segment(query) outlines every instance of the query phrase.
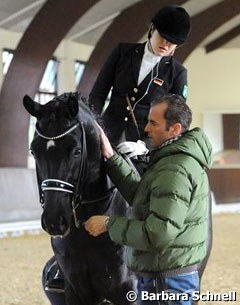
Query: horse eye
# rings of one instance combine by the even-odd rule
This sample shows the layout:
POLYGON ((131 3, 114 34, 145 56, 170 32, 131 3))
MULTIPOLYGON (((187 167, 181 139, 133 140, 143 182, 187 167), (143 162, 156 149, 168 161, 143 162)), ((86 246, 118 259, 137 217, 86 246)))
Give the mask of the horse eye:
POLYGON ((35 155, 32 149, 30 149, 30 152, 33 157, 35 157, 35 155))
POLYGON ((81 153, 81 149, 76 149, 74 153, 74 156, 79 156, 81 153))

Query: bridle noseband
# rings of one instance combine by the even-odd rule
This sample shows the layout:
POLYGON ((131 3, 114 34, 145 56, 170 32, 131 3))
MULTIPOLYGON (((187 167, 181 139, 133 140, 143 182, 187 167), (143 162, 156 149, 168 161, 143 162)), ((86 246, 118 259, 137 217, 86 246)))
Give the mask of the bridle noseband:
POLYGON ((47 179, 43 181, 42 180, 41 187, 42 191, 48 191, 50 190, 59 191, 71 193, 74 193, 74 185, 71 184, 61 180, 55 179, 47 179))

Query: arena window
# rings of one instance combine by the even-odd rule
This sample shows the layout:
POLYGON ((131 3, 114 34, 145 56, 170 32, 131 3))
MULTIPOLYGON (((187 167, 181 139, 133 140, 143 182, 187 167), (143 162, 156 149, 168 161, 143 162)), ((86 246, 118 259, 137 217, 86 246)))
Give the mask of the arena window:
POLYGON ((76 60, 75 63, 74 67, 75 77, 75 85, 77 91, 77 89, 79 84, 85 68, 86 64, 86 62, 78 60, 76 60))

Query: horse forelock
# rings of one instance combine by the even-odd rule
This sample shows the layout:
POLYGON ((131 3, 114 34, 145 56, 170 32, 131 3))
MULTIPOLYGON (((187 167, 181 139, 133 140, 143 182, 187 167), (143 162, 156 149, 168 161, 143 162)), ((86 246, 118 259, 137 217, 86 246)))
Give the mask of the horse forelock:
POLYGON ((90 109, 86 101, 80 94, 81 93, 74 92, 76 93, 69 92, 71 93, 65 93, 54 98, 44 106, 46 106, 46 115, 51 120, 49 121, 53 121, 57 119, 61 120, 64 119, 72 120, 78 119, 84 122, 89 124, 94 123, 95 117, 95 116, 90 109), (72 118, 69 112, 69 104, 71 100, 74 100, 78 102, 79 112, 77 116, 72 118))
MULTIPOLYGON (((65 93, 61 95, 56 97, 46 104, 44 106, 44 114, 38 122, 39 129, 42 134, 49 137, 54 137, 58 136, 62 134, 68 130, 77 123, 82 124, 84 128, 86 135, 86 142, 88 149, 88 156, 90 160, 95 164, 95 159, 98 160, 101 153, 100 150, 100 144, 99 131, 96 124, 96 117, 91 111, 88 106, 79 94, 65 93), (70 111, 69 106, 73 97, 77 101, 78 109, 78 115, 72 116, 70 111)), ((80 142, 81 137, 77 136, 76 137, 72 131, 69 135, 76 139, 76 143, 80 142)), ((47 146, 47 150, 51 149, 56 147, 51 141, 47 146)), ((65 143, 65 141, 61 143, 65 143)))

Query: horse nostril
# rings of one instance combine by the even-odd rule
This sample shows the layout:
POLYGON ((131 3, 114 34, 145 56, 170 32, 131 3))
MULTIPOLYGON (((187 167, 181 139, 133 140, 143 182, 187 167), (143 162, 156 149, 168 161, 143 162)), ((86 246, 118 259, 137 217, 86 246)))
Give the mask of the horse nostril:
POLYGON ((41 219, 41 225, 43 229, 44 230, 48 233, 49 233, 49 229, 47 225, 45 217, 42 216, 41 219))
POLYGON ((62 236, 68 233, 69 229, 69 224, 67 220, 64 216, 60 216, 53 219, 51 218, 52 219, 47 218, 42 215, 42 228, 48 233, 53 236, 62 236))
POLYGON ((62 232, 66 232, 68 228, 68 223, 64 216, 61 216, 60 218, 59 225, 60 229, 62 232))

